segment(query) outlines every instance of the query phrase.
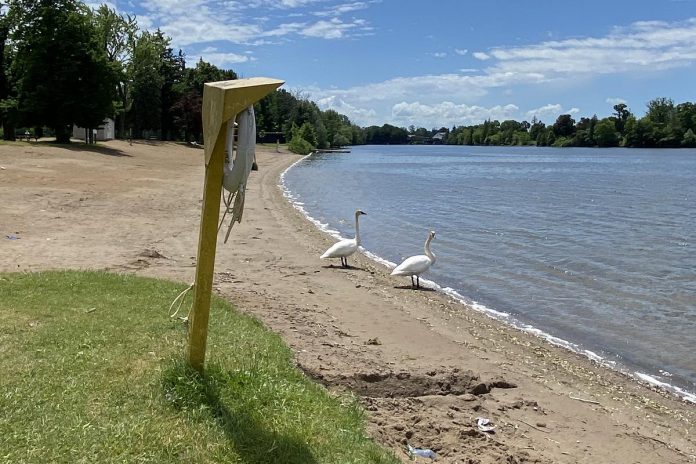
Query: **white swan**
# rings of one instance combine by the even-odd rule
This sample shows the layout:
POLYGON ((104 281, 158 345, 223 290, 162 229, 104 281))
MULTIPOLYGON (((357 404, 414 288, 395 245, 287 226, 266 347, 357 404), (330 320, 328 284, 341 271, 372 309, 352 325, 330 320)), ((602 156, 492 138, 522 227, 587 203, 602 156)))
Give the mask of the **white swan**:
POLYGON ((360 210, 355 210, 355 239, 345 239, 338 242, 333 245, 322 254, 320 258, 323 259, 335 258, 337 257, 341 258, 341 267, 348 267, 347 257, 351 255, 357 250, 360 245, 359 220, 359 215, 366 215, 366 213, 360 210))
POLYGON ((431 251, 430 246, 431 242, 435 237, 435 231, 430 231, 425 243, 424 249, 425 255, 420 255, 412 256, 406 259, 392 271, 391 275, 396 276, 401 276, 403 275, 411 277, 412 287, 416 288, 420 288, 419 281, 419 276, 430 268, 436 262, 436 256, 431 251), (416 276, 415 285, 413 277, 416 276))

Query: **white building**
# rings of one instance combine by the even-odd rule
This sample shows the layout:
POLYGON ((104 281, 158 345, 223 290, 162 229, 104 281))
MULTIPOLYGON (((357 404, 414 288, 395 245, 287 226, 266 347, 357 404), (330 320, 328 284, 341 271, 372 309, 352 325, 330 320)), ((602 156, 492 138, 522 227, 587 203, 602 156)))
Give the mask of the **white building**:
MULTIPOLYGON (((96 137, 96 141, 102 141, 111 140, 115 138, 115 123, 113 119, 108 118, 104 120, 102 125, 97 128, 96 137)), ((74 125, 73 128, 72 138, 81 140, 85 140, 85 129, 74 125)))

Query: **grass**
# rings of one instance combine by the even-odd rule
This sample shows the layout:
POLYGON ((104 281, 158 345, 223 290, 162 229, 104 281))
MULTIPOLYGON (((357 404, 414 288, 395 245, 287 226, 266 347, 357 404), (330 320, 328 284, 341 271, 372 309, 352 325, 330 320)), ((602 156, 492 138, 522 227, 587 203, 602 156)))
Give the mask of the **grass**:
POLYGON ((395 463, 399 461, 365 436, 363 413, 352 397, 335 397, 304 377, 293 365, 292 354, 277 335, 265 329, 259 321, 239 313, 221 299, 213 298, 208 346, 208 362, 205 376, 191 370, 181 358, 186 342, 185 325, 168 317, 168 304, 185 286, 166 281, 96 272, 65 271, 28 274, 0 274, 0 462, 25 463, 163 462, 296 463, 395 463))

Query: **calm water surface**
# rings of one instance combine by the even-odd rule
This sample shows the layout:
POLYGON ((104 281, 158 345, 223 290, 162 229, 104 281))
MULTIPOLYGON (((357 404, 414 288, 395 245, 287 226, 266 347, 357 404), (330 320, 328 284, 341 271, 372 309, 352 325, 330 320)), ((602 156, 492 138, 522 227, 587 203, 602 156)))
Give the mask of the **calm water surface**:
POLYGON ((397 263, 407 256, 421 253, 428 230, 438 231, 433 247, 439 262, 424 276, 494 310, 509 313, 512 318, 591 351, 630 370, 651 375, 660 380, 696 393, 696 154, 694 150, 571 149, 433 146, 355 146, 350 154, 320 154, 304 159, 285 175, 285 186, 310 215, 345 236, 353 237, 353 211, 358 207, 369 213, 360 220, 364 248, 384 259, 397 263))

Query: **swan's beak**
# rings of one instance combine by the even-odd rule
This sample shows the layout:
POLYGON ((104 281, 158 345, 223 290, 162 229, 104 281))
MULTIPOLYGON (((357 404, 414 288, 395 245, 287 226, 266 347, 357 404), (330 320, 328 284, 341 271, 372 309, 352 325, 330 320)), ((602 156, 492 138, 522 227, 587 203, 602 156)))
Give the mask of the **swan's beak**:
POLYGON ((359 210, 359 214, 362 215, 367 215, 367 213, 361 210, 359 210))

